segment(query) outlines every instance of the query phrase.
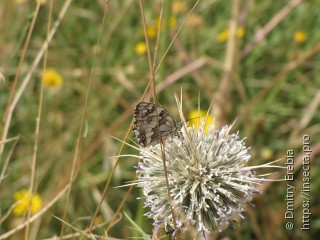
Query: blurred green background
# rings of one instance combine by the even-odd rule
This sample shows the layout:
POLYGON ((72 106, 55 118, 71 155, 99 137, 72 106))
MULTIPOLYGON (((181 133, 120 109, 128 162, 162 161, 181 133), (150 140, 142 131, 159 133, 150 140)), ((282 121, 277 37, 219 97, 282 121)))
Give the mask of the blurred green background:
MULTIPOLYGON (((295 150, 295 163, 294 230, 286 230, 286 181, 263 184, 264 194, 256 196, 252 201, 255 207, 248 206, 247 218, 240 220, 235 230, 232 226, 215 238, 240 239, 315 239, 320 232, 319 205, 320 169, 319 165, 320 101, 320 0, 300 1, 201 1, 188 16, 196 1, 171 0, 164 2, 162 23, 158 45, 156 44, 162 1, 143 1, 145 19, 152 60, 157 46, 157 63, 163 58, 155 78, 158 89, 157 101, 178 118, 178 113, 174 93, 180 94, 181 88, 185 116, 197 109, 199 97, 202 110, 206 111, 213 100, 212 112, 218 126, 231 123, 236 119, 234 131, 239 131, 241 137, 246 137, 246 144, 251 147, 252 158, 248 165, 257 165, 285 157, 288 149, 295 150), (303 135, 309 135, 312 152, 310 164, 311 174, 310 211, 310 230, 301 231, 302 201, 300 192, 303 182, 301 159, 303 135), (234 37, 229 29, 230 22, 238 21, 234 37), (173 39, 173 43, 165 56, 165 52, 173 39), (229 65, 230 72, 225 71, 229 65)), ((124 139, 132 120, 134 106, 141 98, 151 77, 139 0, 111 0, 106 4, 104 0, 96 1, 80 0, 71 2, 49 45, 46 67, 52 72, 43 71, 42 60, 33 71, 31 66, 47 36, 50 1, 46 1, 40 7, 15 90, 13 84, 36 7, 36 1, 19 0, 2 0, 0 4, 0 73, 4 76, 0 80, 0 116, 5 119, 11 89, 16 95, 30 70, 32 74, 13 112, 7 138, 19 137, 19 139, 0 143, 4 148, 0 165, 2 176, 0 184, 0 210, 1 214, 0 237, 21 224, 27 215, 12 214, 5 216, 15 202, 14 194, 30 187, 36 127, 42 76, 44 77, 44 86, 37 155, 36 178, 36 190, 44 206, 54 199, 68 183, 72 164, 76 149, 91 71, 93 72, 79 150, 76 167, 77 176, 72 185, 66 221, 79 229, 87 229, 101 199, 102 193, 114 165, 122 143, 110 136, 124 139), (98 43, 100 27, 102 32, 98 43)), ((93 232, 103 237, 107 225, 127 192, 128 187, 114 188, 134 179, 137 159, 127 157, 120 160, 95 223, 107 223, 93 232)), ((30 225, 29 239, 49 238, 60 234, 61 222, 52 216, 63 218, 66 201, 66 192, 35 222, 30 225)), ((136 200, 143 195, 139 189, 133 188, 123 207, 123 211, 149 235, 152 231, 152 221, 144 217, 143 200, 136 200)), ((140 236, 123 214, 110 231, 108 236, 122 239, 140 236)), ((51 25, 57 20, 63 5, 68 1, 53 1, 51 25)), ((25 234, 23 229, 10 236, 11 239, 20 239, 25 234)), ((126 146, 121 154, 138 153, 126 146)), ((65 227, 65 235, 74 232, 70 227, 65 227)), ((3 119, 0 129, 3 138, 5 123, 3 119)), ((284 179, 285 170, 274 177, 284 179)), ((277 164, 285 166, 285 160, 277 164)))

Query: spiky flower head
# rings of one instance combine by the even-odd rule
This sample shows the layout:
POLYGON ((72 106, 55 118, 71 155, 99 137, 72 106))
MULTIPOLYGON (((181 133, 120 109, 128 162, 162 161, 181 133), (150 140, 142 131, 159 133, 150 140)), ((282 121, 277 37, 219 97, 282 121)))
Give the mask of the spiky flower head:
MULTIPOLYGON (((155 227, 161 225, 167 230, 177 227, 183 231, 192 226, 200 233, 209 233, 221 231, 240 217, 243 218, 243 214, 254 193, 260 193, 255 186, 264 179, 256 177, 252 169, 260 168, 245 166, 250 159, 249 149, 245 144, 244 139, 240 139, 237 133, 231 133, 231 126, 226 126, 220 129, 216 129, 213 124, 208 127, 204 119, 199 128, 183 126, 179 136, 173 136, 165 141, 163 147, 159 144, 140 149, 140 160, 137 169, 139 179, 138 186, 142 188, 145 196, 145 206, 150 209, 146 215, 153 218, 155 227), (169 188, 171 197, 169 198, 163 162, 163 157, 165 158, 169 188), (172 207, 174 214, 172 217, 172 207)), ((180 118, 184 119, 180 110, 180 118)))

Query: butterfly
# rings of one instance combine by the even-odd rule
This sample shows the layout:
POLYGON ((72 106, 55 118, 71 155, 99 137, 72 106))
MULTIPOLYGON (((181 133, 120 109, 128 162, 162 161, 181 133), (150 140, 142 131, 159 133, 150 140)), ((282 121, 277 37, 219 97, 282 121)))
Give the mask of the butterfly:
POLYGON ((140 102, 136 107, 134 113, 134 120, 133 127, 132 131, 134 135, 134 139, 137 143, 143 147, 159 144, 161 138, 163 141, 169 137, 178 136, 181 127, 174 118, 168 111, 161 107, 155 104, 146 102, 140 102))

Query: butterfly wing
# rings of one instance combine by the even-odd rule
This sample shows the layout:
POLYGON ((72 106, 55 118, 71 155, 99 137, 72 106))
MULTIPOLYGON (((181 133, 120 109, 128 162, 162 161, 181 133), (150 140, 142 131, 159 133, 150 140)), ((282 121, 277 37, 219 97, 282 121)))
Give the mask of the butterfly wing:
POLYGON ((149 145, 153 145, 159 143, 161 137, 164 140, 171 135, 174 134, 177 128, 177 124, 175 120, 170 113, 163 108, 157 105, 150 103, 144 102, 140 102, 136 107, 134 113, 134 123, 132 131, 133 131, 135 141, 144 148, 149 145))

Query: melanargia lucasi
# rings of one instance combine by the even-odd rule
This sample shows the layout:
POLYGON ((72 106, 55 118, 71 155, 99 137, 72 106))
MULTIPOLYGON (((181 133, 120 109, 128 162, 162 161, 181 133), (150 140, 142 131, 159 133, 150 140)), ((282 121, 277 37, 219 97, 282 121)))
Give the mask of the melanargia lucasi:
POLYGON ((146 147, 150 145, 154 145, 159 143, 161 137, 163 141, 168 138, 179 134, 180 124, 178 124, 174 118, 168 111, 161 107, 157 105, 151 103, 145 102, 140 102, 136 107, 134 113, 134 122, 132 131, 136 142, 143 147, 146 147))

